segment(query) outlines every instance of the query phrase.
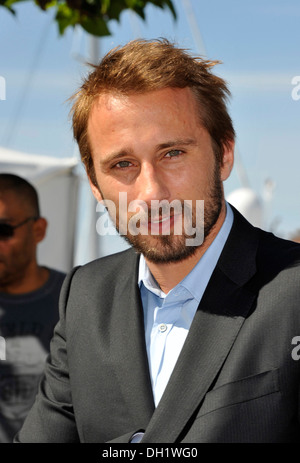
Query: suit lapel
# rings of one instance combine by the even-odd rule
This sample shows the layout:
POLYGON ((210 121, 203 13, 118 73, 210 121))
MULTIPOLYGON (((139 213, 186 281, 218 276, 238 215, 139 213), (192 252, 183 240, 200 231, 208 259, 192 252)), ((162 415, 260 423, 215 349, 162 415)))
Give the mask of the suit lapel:
POLYGON ((198 308, 185 343, 168 384, 160 402, 148 426, 142 442, 173 442, 180 440, 184 434, 184 429, 201 405, 207 391, 212 387, 248 313, 254 304, 256 295, 247 284, 256 271, 255 260, 258 240, 257 233, 239 214, 235 212, 235 221, 229 237, 198 308), (247 236, 247 243, 244 242, 243 236, 247 236))
POLYGON ((132 250, 126 254, 126 259, 123 270, 120 271, 117 284, 114 295, 112 332, 110 333, 112 362, 116 365, 115 371, 128 409, 128 413, 132 418, 133 424, 138 427, 146 427, 154 411, 154 404, 145 343, 144 329, 143 312, 137 280, 138 256, 132 250))

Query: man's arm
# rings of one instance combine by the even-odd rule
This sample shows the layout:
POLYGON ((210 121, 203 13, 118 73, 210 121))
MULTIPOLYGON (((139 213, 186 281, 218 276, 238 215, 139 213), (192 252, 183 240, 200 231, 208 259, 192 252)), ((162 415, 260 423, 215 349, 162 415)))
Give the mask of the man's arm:
POLYGON ((67 353, 65 332, 65 315, 70 286, 72 278, 76 270, 76 267, 66 278, 63 284, 60 297, 60 319, 55 328, 54 334, 51 344, 50 353, 46 361, 44 376, 41 380, 36 400, 25 421, 21 429, 15 437, 14 443, 74 443, 79 442, 79 436, 77 431, 73 409, 69 378, 67 353))

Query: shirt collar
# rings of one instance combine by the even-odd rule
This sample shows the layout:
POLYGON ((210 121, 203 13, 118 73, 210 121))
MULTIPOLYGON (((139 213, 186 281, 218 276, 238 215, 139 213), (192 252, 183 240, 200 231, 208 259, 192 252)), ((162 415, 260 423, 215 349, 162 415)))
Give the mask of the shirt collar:
MULTIPOLYGON (((201 298, 222 251, 232 226, 234 217, 233 212, 229 204, 226 201, 226 217, 220 230, 214 240, 194 268, 189 273, 172 291, 180 286, 183 287, 191 293, 194 298, 200 302, 201 298)), ((138 284, 139 286, 143 283, 148 290, 161 297, 166 297, 166 295, 159 287, 155 279, 150 271, 143 255, 141 253, 139 264, 138 284)))

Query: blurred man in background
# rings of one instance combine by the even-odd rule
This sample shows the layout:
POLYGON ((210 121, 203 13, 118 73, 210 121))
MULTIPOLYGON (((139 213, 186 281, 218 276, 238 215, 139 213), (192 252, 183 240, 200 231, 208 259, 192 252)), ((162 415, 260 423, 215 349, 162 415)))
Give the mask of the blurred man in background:
POLYGON ((45 357, 48 353, 54 325, 58 319, 58 297, 65 274, 61 272, 39 265, 37 258, 37 245, 45 238, 47 226, 47 220, 40 216, 38 193, 31 184, 21 177, 4 172, 0 176, 0 443, 11 442, 13 437, 23 422, 35 398, 38 383, 43 369, 45 357))

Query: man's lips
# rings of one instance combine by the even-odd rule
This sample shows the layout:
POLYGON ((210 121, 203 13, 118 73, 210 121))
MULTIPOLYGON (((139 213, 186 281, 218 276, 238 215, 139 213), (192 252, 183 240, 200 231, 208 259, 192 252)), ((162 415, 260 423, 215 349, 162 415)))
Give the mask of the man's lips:
POLYGON ((154 224, 163 223, 169 220, 171 221, 174 217, 174 215, 170 216, 168 216, 156 218, 149 217, 148 222, 150 224, 154 224))
POLYGON ((177 234, 181 234, 182 230, 182 225, 183 215, 181 210, 180 213, 176 213, 176 211, 172 211, 171 213, 161 214, 151 211, 151 213, 145 213, 141 215, 140 213, 134 214, 129 218, 128 222, 128 226, 130 233, 136 234, 155 235, 169 235, 174 233, 177 234))
POLYGON ((146 226, 146 228, 148 224, 148 230, 150 234, 155 234, 153 235, 161 234, 165 234, 170 235, 168 234, 173 233, 173 229, 175 230, 179 226, 181 231, 181 226, 179 220, 183 218, 181 214, 173 214, 168 216, 153 218, 149 218, 148 223, 146 226))

